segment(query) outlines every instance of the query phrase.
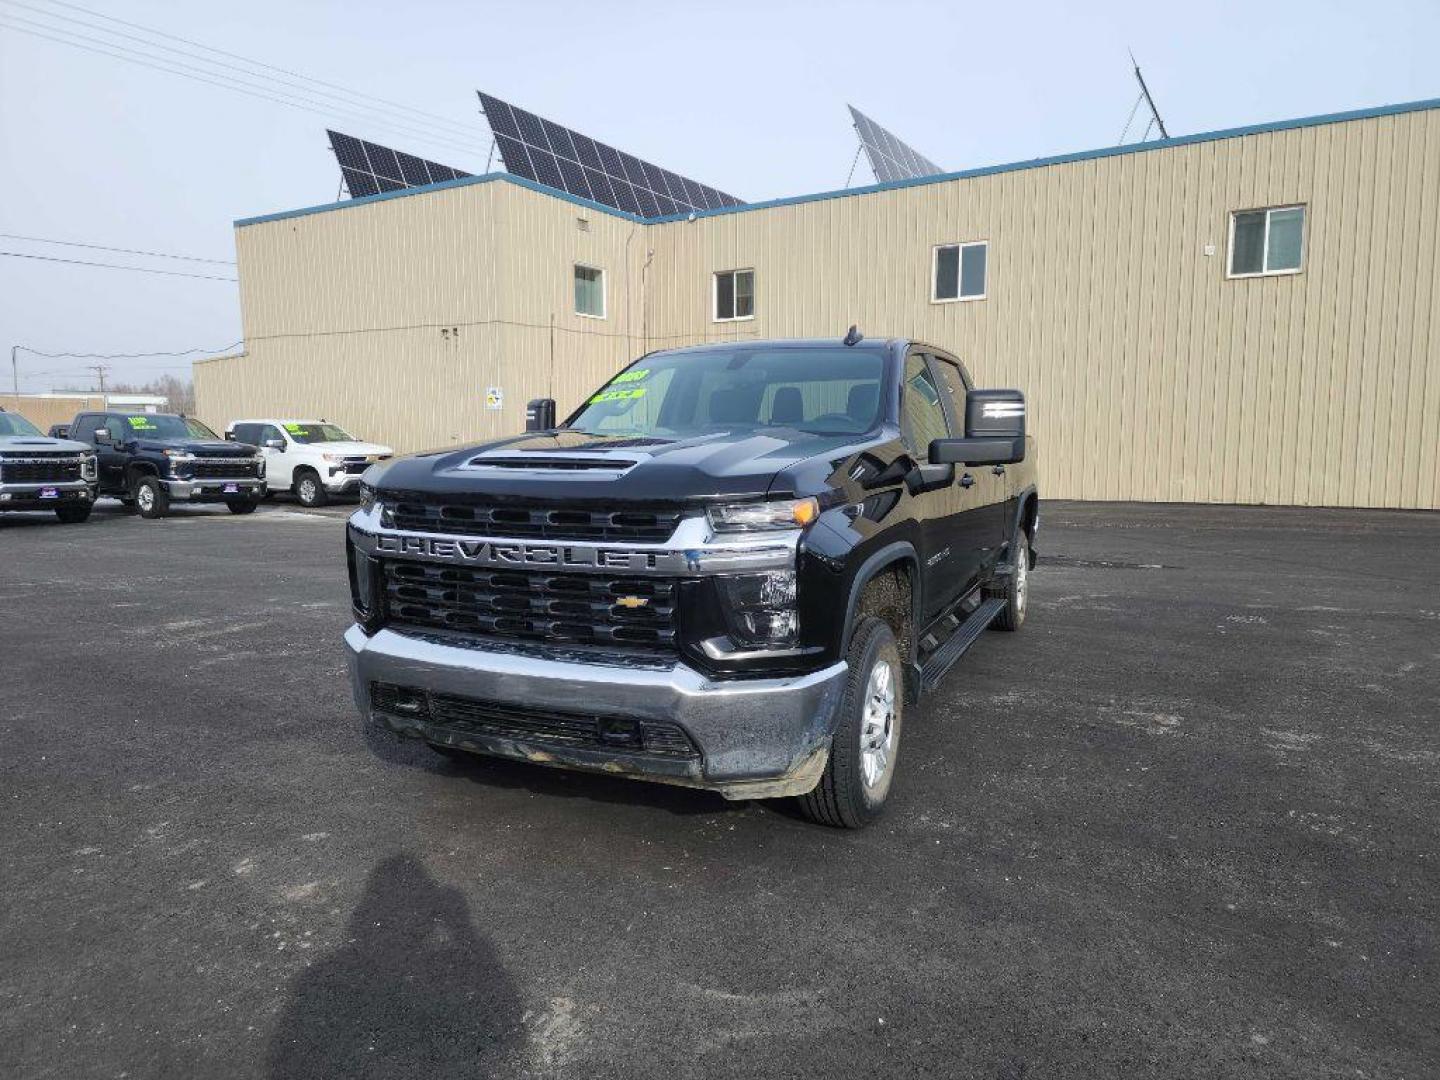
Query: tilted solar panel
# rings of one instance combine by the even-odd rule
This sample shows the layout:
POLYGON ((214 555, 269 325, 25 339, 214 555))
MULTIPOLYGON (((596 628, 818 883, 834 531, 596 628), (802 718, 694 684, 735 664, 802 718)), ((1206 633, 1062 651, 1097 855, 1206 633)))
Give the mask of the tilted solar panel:
POLYGON ((331 146, 341 170, 346 189, 351 198, 359 198, 386 192, 418 187, 468 176, 472 174, 331 130, 327 130, 331 146))
POLYGON ((886 182, 943 174, 946 170, 918 152, 853 106, 849 106, 855 129, 866 151, 870 165, 877 181, 886 182))
POLYGON ((642 217, 655 217, 744 204, 738 198, 687 179, 483 92, 478 94, 507 172, 642 217))

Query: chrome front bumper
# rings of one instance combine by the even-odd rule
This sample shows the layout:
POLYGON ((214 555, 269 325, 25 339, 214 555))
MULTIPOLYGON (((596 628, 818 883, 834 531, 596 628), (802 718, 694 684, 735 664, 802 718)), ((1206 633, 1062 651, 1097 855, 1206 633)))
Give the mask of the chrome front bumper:
POLYGON ((361 716, 400 734, 493 755, 708 789, 732 799, 763 798, 801 794, 814 788, 824 769, 846 668, 843 662, 809 675, 786 678, 713 681, 683 663, 647 667, 625 666, 544 657, 533 652, 498 651, 385 629, 369 636, 357 625, 345 632, 353 691, 361 716), (700 751, 699 758, 668 758, 598 746, 583 748, 472 734, 372 708, 370 686, 377 682, 486 702, 636 720, 668 721, 682 727, 700 751))
POLYGON ((0 510, 43 509, 80 502, 85 504, 94 503, 97 491, 97 482, 83 480, 47 483, 39 482, 0 482, 0 510), (41 498, 41 491, 55 491, 55 497, 41 498))
POLYGON ((266 488, 266 480, 258 478, 202 479, 167 478, 162 481, 172 499, 217 499, 244 497, 257 498, 264 495, 266 488), (236 492, 225 493, 225 486, 234 484, 237 488, 236 492))
POLYGON ((358 491, 362 478, 362 474, 336 473, 322 480, 322 484, 329 494, 343 494, 358 491))

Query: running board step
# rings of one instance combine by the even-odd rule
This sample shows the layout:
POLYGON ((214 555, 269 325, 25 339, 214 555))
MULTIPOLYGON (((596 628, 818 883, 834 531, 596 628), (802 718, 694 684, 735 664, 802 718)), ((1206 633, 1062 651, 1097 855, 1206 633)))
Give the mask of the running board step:
POLYGON ((992 598, 983 601, 924 664, 921 673, 922 689, 927 692, 935 688, 948 671, 987 629, 989 625, 1005 608, 1007 600, 992 598))

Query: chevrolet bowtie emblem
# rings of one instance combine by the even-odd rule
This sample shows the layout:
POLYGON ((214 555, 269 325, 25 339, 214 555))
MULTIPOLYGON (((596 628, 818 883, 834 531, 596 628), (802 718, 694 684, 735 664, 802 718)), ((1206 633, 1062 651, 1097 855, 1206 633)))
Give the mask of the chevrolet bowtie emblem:
POLYGON ((625 608, 636 609, 647 606, 650 602, 648 598, 637 596, 621 596, 616 600, 617 605, 625 608))

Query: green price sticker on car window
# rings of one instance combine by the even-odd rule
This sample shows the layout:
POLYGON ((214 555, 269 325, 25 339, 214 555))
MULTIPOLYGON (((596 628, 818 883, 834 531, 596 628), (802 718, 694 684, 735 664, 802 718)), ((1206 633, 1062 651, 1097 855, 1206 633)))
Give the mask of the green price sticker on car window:
POLYGON ((305 426, 297 423, 288 423, 284 425, 286 430, 294 434, 304 434, 308 431, 305 426))
POLYGON ((617 401, 634 400, 642 398, 646 395, 646 388, 636 387, 638 388, 606 390, 595 395, 589 400, 588 404, 594 404, 617 401))
POLYGON ((613 386, 628 383, 643 381, 650 373, 649 369, 640 369, 634 371, 623 373, 614 378, 610 385, 613 386))
POLYGON ((132 416, 127 418, 131 427, 138 430, 154 430, 156 426, 153 421, 146 417, 140 416, 132 416))

